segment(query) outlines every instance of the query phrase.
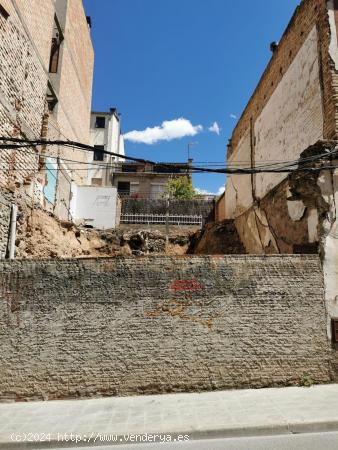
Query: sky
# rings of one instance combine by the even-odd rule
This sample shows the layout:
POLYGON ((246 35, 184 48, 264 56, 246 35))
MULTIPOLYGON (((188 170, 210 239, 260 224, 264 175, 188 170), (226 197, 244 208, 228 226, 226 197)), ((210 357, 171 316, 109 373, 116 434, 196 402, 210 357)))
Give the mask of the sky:
MULTIPOLYGON (((107 111, 112 107, 117 107, 121 115, 122 130, 125 136, 126 154, 158 161, 185 162, 188 157, 188 144, 193 143, 190 150, 194 162, 225 162, 227 143, 238 120, 271 57, 270 43, 279 40, 300 0, 240 0, 84 0, 86 14, 92 17, 92 36, 95 53, 95 63, 92 110, 107 111)), ((194 174, 193 180, 195 188, 212 193, 220 193, 225 183, 225 176, 218 174, 194 174)))

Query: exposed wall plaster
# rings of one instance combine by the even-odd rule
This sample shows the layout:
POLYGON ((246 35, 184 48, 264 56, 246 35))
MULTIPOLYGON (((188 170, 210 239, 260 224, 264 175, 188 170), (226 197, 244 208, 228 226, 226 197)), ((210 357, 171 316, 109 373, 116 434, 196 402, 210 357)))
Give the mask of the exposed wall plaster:
POLYGON ((335 69, 338 70, 338 53, 337 32, 336 19, 334 5, 334 0, 329 0, 327 4, 329 21, 330 27, 330 36, 329 53, 335 65, 335 69))

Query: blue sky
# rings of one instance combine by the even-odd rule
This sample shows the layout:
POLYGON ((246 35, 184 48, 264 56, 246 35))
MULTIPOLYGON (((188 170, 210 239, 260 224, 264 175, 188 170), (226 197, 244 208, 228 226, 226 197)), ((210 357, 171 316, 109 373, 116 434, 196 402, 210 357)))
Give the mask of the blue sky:
MULTIPOLYGON (((244 0, 240 1, 218 0, 84 0, 86 13, 92 17, 92 35, 95 52, 95 66, 93 100, 93 110, 104 111, 116 106, 121 113, 123 131, 133 140, 126 140, 126 151, 128 155, 139 156, 158 161, 186 161, 188 142, 199 142, 190 150, 195 162, 225 162, 226 145, 239 116, 243 110, 271 56, 269 46, 271 41, 278 41, 299 1, 244 0), (218 134, 208 129, 216 122, 221 130, 218 134), (162 128, 140 133, 130 133, 155 127, 162 128), (187 135, 181 138, 173 137, 187 135)), ((194 186, 212 192, 217 192, 226 180, 222 175, 195 174, 194 186)))

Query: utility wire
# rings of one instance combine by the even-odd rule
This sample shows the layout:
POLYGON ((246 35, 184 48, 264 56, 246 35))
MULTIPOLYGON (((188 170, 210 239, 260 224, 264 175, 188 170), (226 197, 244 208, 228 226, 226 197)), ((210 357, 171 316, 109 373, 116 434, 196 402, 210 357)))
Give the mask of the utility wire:
MULTIPOLYGON (((247 174, 270 173, 291 173, 296 171, 309 172, 317 172, 323 170, 331 170, 337 167, 330 165, 331 166, 311 167, 302 165, 311 162, 319 161, 323 158, 331 158, 338 153, 338 149, 331 151, 327 150, 326 152, 319 155, 309 157, 289 162, 280 162, 285 166, 278 167, 274 164, 259 166, 252 168, 234 168, 228 167, 220 169, 185 165, 185 168, 192 173, 207 173, 230 174, 247 174)), ((44 140, 36 140, 32 141, 16 138, 0 137, 0 141, 6 141, 14 143, 9 145, 5 144, 0 144, 0 149, 20 149, 29 146, 36 146, 40 145, 45 146, 60 146, 76 148, 93 152, 98 150, 94 147, 81 143, 70 141, 64 141, 58 140, 54 141, 44 140)), ((127 160, 169 169, 177 168, 182 169, 183 164, 176 164, 160 163, 149 160, 122 155, 105 150, 100 150, 101 153, 127 160)))

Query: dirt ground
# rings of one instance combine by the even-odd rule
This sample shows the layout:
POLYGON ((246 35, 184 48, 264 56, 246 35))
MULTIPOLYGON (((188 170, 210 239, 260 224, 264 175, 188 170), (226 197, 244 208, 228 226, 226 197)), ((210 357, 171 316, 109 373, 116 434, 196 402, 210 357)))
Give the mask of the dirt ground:
POLYGON ((173 255, 184 255, 188 249, 192 237, 197 227, 170 227, 169 243, 166 245, 165 227, 161 226, 133 225, 124 225, 116 230, 107 230, 103 231, 85 228, 66 221, 61 221, 51 214, 37 207, 33 209, 22 200, 19 204, 18 226, 16 244, 16 254, 18 258, 70 258, 93 257, 103 257, 121 255, 164 254, 173 255))

